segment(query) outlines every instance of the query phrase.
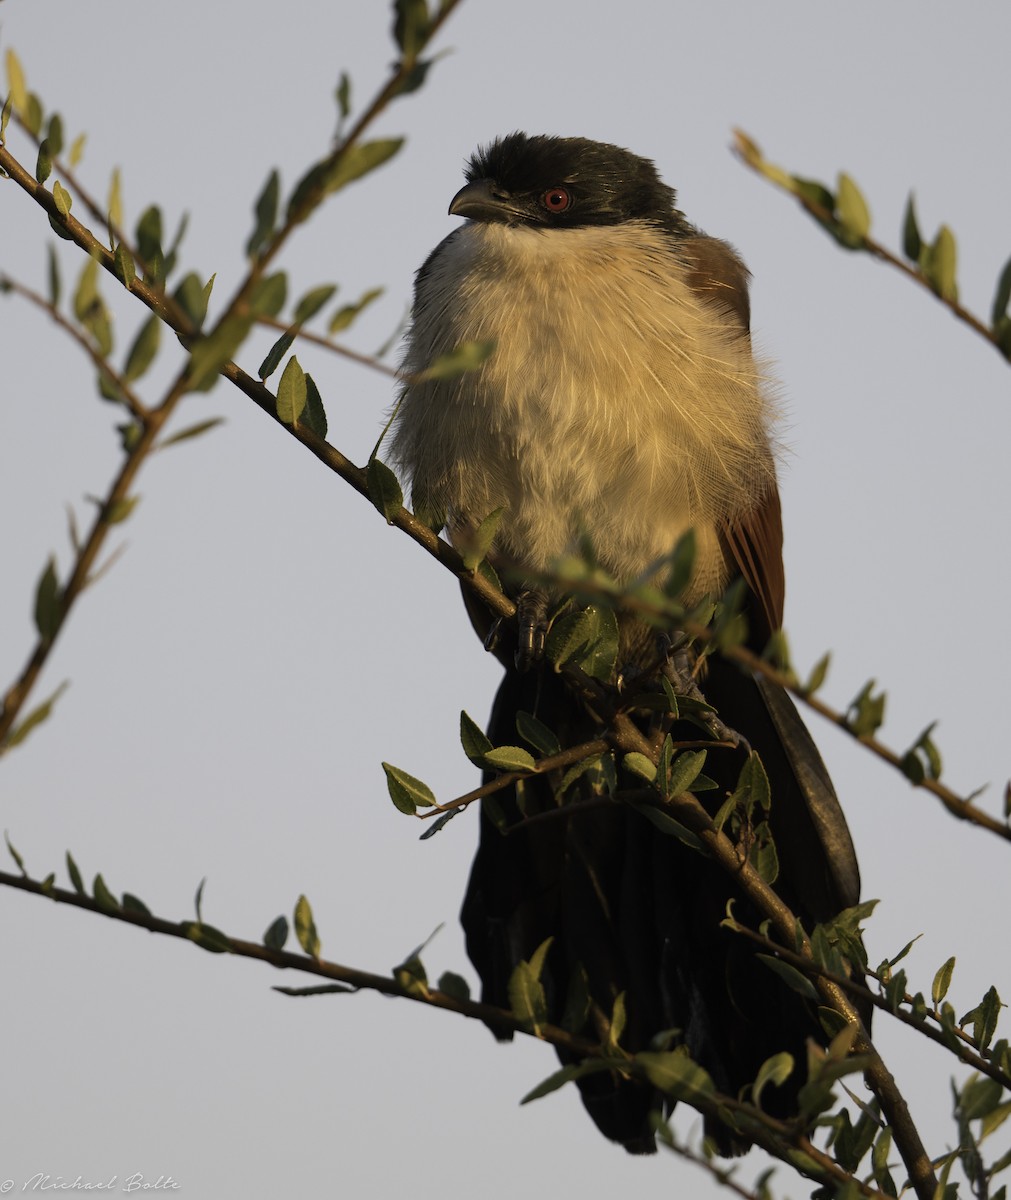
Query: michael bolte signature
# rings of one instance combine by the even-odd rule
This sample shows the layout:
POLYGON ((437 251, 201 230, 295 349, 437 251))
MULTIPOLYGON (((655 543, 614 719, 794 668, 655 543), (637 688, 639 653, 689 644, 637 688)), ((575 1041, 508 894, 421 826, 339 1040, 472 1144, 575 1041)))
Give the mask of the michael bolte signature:
POLYGON ((170 1175, 160 1175, 156 1177, 148 1177, 139 1172, 121 1178, 116 1174, 104 1179, 87 1179, 79 1175, 74 1179, 59 1175, 53 1176, 45 1172, 39 1172, 25 1180, 19 1185, 14 1179, 6 1179, 0 1182, 0 1193, 7 1194, 15 1191, 19 1193, 55 1191, 144 1193, 157 1192, 169 1192, 181 1189, 181 1185, 170 1175))

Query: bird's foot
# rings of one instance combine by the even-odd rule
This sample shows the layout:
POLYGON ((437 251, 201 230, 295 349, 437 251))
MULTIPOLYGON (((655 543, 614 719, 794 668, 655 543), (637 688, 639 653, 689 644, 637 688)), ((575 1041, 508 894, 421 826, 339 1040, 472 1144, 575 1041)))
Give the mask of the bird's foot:
POLYGON ((697 649, 684 635, 676 634, 663 636, 662 648, 664 652, 661 670, 670 683, 676 695, 692 702, 691 719, 702 726, 715 740, 728 743, 750 754, 750 747, 746 739, 737 731, 726 724, 710 704, 699 686, 696 678, 699 656, 697 649))
POLYGON ((517 645, 515 656, 517 670, 526 671, 543 660, 548 624, 548 598, 546 593, 537 589, 527 589, 520 592, 516 599, 517 645))

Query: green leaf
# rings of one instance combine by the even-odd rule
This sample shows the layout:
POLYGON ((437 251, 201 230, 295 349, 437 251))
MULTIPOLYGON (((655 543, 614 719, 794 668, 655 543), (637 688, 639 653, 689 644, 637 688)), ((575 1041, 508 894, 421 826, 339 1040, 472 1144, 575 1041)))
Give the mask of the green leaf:
POLYGON ((558 1070, 541 1082, 521 1099, 520 1104, 523 1105, 556 1091, 567 1083, 594 1073, 613 1070, 615 1066, 614 1062, 604 1059, 590 1059, 582 1062, 568 1065, 558 1070))
POLYGON ((141 327, 128 353, 122 376, 126 382, 132 382, 143 376, 150 367, 159 349, 161 330, 161 320, 153 314, 141 327))
POLYGON ((260 379, 269 379, 281 364, 281 360, 287 353, 295 339, 294 330, 289 329, 286 334, 282 334, 268 351, 267 356, 259 366, 257 373, 260 379))
POLYGON ((277 217, 280 193, 280 178, 276 168, 270 174, 256 201, 254 210, 255 218, 254 228, 246 246, 246 253, 249 258, 255 258, 263 248, 273 233, 277 217))
POLYGON ((158 450, 166 448, 177 443, 198 437, 224 422, 224 418, 210 418, 183 429, 158 443, 158 450))
POLYGON ((55 704, 69 685, 69 681, 64 681, 45 701, 32 710, 15 726, 10 731, 0 746, 0 750, 4 751, 13 748, 24 741, 35 728, 49 718, 55 704))
POLYGON ((869 210, 862 192, 848 174, 840 173, 838 177, 838 188, 836 200, 836 209, 839 219, 846 231, 861 242, 865 239, 869 232, 871 222, 869 210))
POLYGON ((919 260, 920 269, 925 279, 938 296, 949 302, 958 302, 958 289, 956 280, 957 268, 957 253, 954 235, 947 225, 942 225, 933 244, 922 248, 919 260))
POLYGON ((683 843, 693 849, 698 850, 702 849, 702 843, 698 836, 681 823, 659 808, 648 804, 637 804, 634 809, 647 819, 662 832, 668 835, 676 837, 683 843))
POLYGON ((142 213, 137 225, 135 239, 139 256, 149 268, 153 267, 156 259, 163 259, 162 244, 163 231, 161 210, 155 205, 150 205, 142 213))
POLYGON ((436 804, 436 798, 430 788, 421 781, 388 763, 382 762, 382 766, 386 775, 389 794, 395 806, 406 814, 413 815, 417 807, 428 807, 436 804))
POLYGON ((754 828, 754 838, 749 853, 749 861, 756 870, 764 882, 772 886, 776 881, 779 874, 779 864, 778 855, 768 822, 762 821, 754 828))
POLYGON ((428 840, 442 830, 448 822, 458 816, 464 810, 461 808, 457 808, 446 811, 437 818, 429 823, 424 833, 420 835, 419 840, 428 840))
POLYGON ((465 1001, 470 1000, 470 989, 466 980, 459 975, 452 972, 446 971, 439 978, 437 984, 437 990, 456 1000, 465 1001))
POLYGON ((666 795, 677 796, 689 790, 691 785, 700 774, 708 753, 704 750, 692 752, 686 751, 681 753, 673 760, 663 788, 666 795))
POLYGON ((23 117, 28 113, 28 93, 22 66, 16 53, 11 47, 6 50, 6 66, 10 98, 19 115, 23 117))
POLYGON ((27 879, 27 873, 24 866, 23 858, 13 845, 10 840, 8 832, 5 830, 4 836, 6 845, 9 852, 19 869, 22 875, 27 879))
POLYGON ((414 382, 452 379, 477 369, 488 359, 495 349, 495 341, 465 341, 449 353, 440 356, 424 370, 414 377, 414 382))
POLYGON ((469 571, 474 571, 490 550, 505 510, 504 506, 500 506, 487 515, 480 523, 476 530, 469 534, 467 540, 467 549, 463 556, 464 567, 469 571))
POLYGON ((108 222, 110 229, 110 244, 114 240, 113 231, 121 229, 123 225, 123 213, 121 187, 121 178, 119 168, 115 167, 112 172, 107 205, 108 222))
POLYGON ((393 471, 377 457, 369 460, 367 471, 367 483, 369 498, 377 509, 390 524, 403 505, 403 494, 399 483, 393 471))
POLYGON ((784 1051, 769 1058, 762 1064, 752 1088, 752 1101, 756 1106, 761 1107, 761 1095, 767 1085, 781 1086, 790 1076, 793 1072, 795 1064, 793 1056, 784 1051))
POLYGON ((820 181, 807 179, 796 176, 790 176, 788 185, 791 191, 800 198, 816 205, 824 209, 829 213, 833 213, 836 205, 836 199, 830 189, 820 181))
POLYGON ((553 936, 543 940, 529 959, 529 965, 535 979, 540 980, 547 955, 554 940, 553 936))
POLYGON ((297 325, 301 325, 308 321, 327 304, 337 290, 336 284, 319 285, 304 294, 295 307, 294 321, 297 325))
POLYGON ((89 257, 83 266, 73 300, 73 312, 77 320, 83 323, 87 320, 95 306, 100 303, 98 288, 98 264, 96 260, 89 257))
POLYGON ((314 958, 319 959, 321 946, 310 905, 304 893, 297 900, 294 913, 294 926, 298 942, 306 954, 314 958))
POLYGON ((429 993, 427 974, 421 959, 420 948, 392 970, 393 978, 410 996, 427 997, 429 993))
POLYGON ((339 156, 332 169, 327 172, 324 188, 327 195, 373 171, 393 157, 403 145, 404 138, 385 138, 363 143, 355 143, 347 147, 339 156))
POLYGON ((335 93, 335 98, 337 102, 340 120, 344 122, 350 114, 351 108, 351 81, 346 71, 342 72, 335 93))
POLYGON ((332 335, 342 331, 350 326, 360 313, 384 293, 385 288, 377 287, 368 290, 353 304, 343 306, 337 310, 330 320, 327 331, 332 335))
POLYGON ((870 680, 848 707, 845 716, 848 728, 858 737, 872 735, 883 723, 886 698, 885 692, 873 696, 874 680, 870 680))
POLYGON ((770 955, 760 953, 755 956, 762 961, 786 982, 791 989, 808 999, 817 1001, 818 994, 810 979, 790 964, 770 955))
POLYGON ((306 405, 301 416, 301 423, 303 427, 309 429, 318 437, 325 440, 327 433, 327 420, 321 396, 312 376, 306 372, 305 376, 306 390, 306 405))
POLYGON ((61 282, 58 259, 53 245, 49 244, 47 248, 48 252, 48 274, 49 292, 48 299, 50 304, 54 309, 58 307, 61 295, 61 282))
POLYGON ((276 401, 276 409, 278 417, 284 424, 291 426, 296 425, 306 404, 307 390, 304 373, 296 357, 292 355, 283 372, 278 385, 276 401))
POLYGON ((873 1146, 871 1158, 872 1176, 881 1191, 890 1196, 897 1196, 897 1189, 888 1169, 887 1163, 892 1141, 892 1131, 890 1127, 885 1127, 880 1133, 873 1146))
POLYGON ((592 630, 592 623, 585 610, 568 614, 552 623, 547 635, 545 650, 546 659, 559 669, 585 647, 592 630))
POLYGON ((36 138, 40 135, 44 113, 40 99, 34 92, 29 92, 27 100, 27 108, 23 117, 27 130, 32 137, 36 138))
POLYGON ((279 271, 259 281, 249 298, 249 308, 254 315, 275 318, 283 307, 287 296, 287 276, 285 272, 279 271))
POLYGON ((547 1005, 545 992, 529 962, 521 961, 513 970, 508 983, 508 997, 511 1012, 521 1024, 524 1029, 536 1036, 540 1036, 541 1028, 547 1019, 547 1005))
POLYGON ((113 912, 119 911, 120 905, 106 885, 100 872, 95 878, 93 885, 93 897, 99 907, 106 911, 113 912))
POLYGON ((405 59, 412 60, 423 47, 428 34, 430 19, 426 0, 395 0, 394 7, 395 16, 393 30, 393 36, 405 59))
POLYGON ((63 122, 59 113, 52 113, 49 119, 47 127, 47 137, 50 143, 51 151, 54 157, 59 156, 62 152, 64 145, 63 122))
POLYGON ((212 926, 196 921, 187 921, 181 923, 180 927, 188 939, 201 948, 212 953, 231 953, 231 945, 227 936, 223 932, 212 926))
POLYGON ((635 1055, 632 1062, 642 1070, 651 1084, 673 1098, 691 1103, 714 1096, 716 1090, 712 1079, 705 1070, 679 1050, 663 1052, 643 1052, 635 1055))
POLYGON ((619 639, 616 613, 609 607, 590 605, 586 611, 594 618, 594 635, 585 653, 578 657, 577 663, 591 677, 607 682, 612 678, 616 667, 619 645, 619 639))
POLYGON ((961 1017, 958 1023, 960 1027, 970 1022, 973 1027, 973 1041, 977 1048, 984 1050, 989 1046, 996 1028, 1000 1010, 1002 1005, 995 987, 991 986, 980 1003, 972 1010, 961 1017))
POLYGON ((35 601, 34 616, 36 627, 41 638, 47 642, 51 640, 59 626, 62 605, 61 596, 56 570, 55 558, 51 555, 37 585, 35 601))
POLYGON ((50 146, 48 140, 44 139, 39 146, 35 174, 36 179, 38 183, 44 184, 51 174, 52 168, 52 160, 50 146))
POLYGON ((646 755, 638 752, 629 752, 622 760, 622 765, 631 773, 651 783, 657 778, 657 766, 646 755))
POLYGON ((76 137, 71 145, 69 156, 69 162, 72 167, 79 165, 83 158, 84 149, 87 135, 82 133, 76 137))
POLYGON ((831 658, 831 654, 827 652, 815 665, 802 688, 803 693, 808 696, 813 695, 821 688, 827 676, 831 658))
POLYGON ((126 248, 123 243, 119 243, 116 248, 114 256, 114 268, 116 276, 129 292, 136 278, 136 270, 132 255, 126 248))
POLYGON ((4 145, 9 120, 13 107, 13 93, 9 92, 6 100, 0 112, 0 145, 4 145))
POLYGON ((183 278, 173 294, 174 298, 197 330, 201 327, 206 316, 207 304, 214 278, 205 286, 194 272, 190 272, 183 278))
POLYGON ((558 738, 550 728, 531 714, 521 710, 516 714, 516 727, 520 738, 537 751, 543 755, 555 755, 561 753, 561 746, 558 738))
POLYGON ((270 949, 279 951, 283 949, 289 935, 289 925, 285 916, 280 914, 271 924, 264 933, 262 941, 264 946, 270 949))
POLYGON ((906 257, 914 262, 918 262, 923 248, 923 241, 919 230, 915 208, 914 194, 910 191, 905 212, 903 227, 903 251, 906 257))
POLYGON ((122 897, 122 907, 124 911, 132 912, 149 917, 152 915, 150 910, 146 904, 139 898, 131 893, 125 892, 122 897))
POLYGON ((460 713, 460 739, 464 752, 470 761, 477 765, 482 767, 485 754, 493 749, 493 744, 483 731, 464 710, 460 713))
POLYGON ((83 879, 75 861, 68 850, 66 853, 66 863, 69 875, 73 888, 77 894, 82 896, 86 895, 83 879))
POLYGON ((532 771, 536 769, 536 762, 527 750, 517 746, 505 746, 490 750, 484 756, 484 763, 499 772, 526 771, 532 771))
POLYGON ((986 1077, 976 1077, 968 1079, 962 1090, 959 1107, 965 1120, 981 1120, 994 1110, 1000 1102, 1002 1094, 1001 1083, 986 1077))
POLYGON ((570 660, 596 679, 608 680, 613 673, 618 651, 617 621, 614 610, 596 605, 590 605, 579 612, 569 614, 553 623, 546 640, 546 656, 558 669, 570 660))
POLYGON ((128 496, 119 499, 105 506, 103 514, 105 520, 108 525, 118 524, 128 519, 140 499, 140 496, 128 496))
POLYGON ((1011 296, 1011 258, 1008 259, 999 278, 992 307, 991 322, 996 327, 1006 315, 1011 296))
POLYGON ((232 314, 219 323, 208 336, 198 339, 193 345, 190 361, 190 389, 198 391, 207 390, 207 385, 215 384, 219 371, 232 359, 251 329, 252 317, 232 314))
POLYGON ((618 1053, 620 1041, 627 1023, 626 994, 623 990, 615 997, 607 1033, 607 1047, 618 1053))
POLYGON ((305 220, 323 198, 379 167, 397 153, 403 143, 403 138, 387 138, 365 143, 352 143, 342 148, 337 155, 314 165, 297 184, 287 207, 287 221, 294 223, 305 220))

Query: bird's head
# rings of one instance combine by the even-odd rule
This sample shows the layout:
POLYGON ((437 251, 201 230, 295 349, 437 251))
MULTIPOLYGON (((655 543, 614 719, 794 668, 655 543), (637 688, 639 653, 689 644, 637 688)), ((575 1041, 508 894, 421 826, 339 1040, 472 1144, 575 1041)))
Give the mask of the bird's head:
POLYGON ((582 138, 532 136, 517 131, 494 141, 471 156, 465 172, 466 184, 451 201, 450 214, 481 222, 561 229, 618 224, 630 221, 647 221, 673 233, 687 233, 693 230, 675 206, 676 192, 661 181, 653 163, 622 148, 582 138))

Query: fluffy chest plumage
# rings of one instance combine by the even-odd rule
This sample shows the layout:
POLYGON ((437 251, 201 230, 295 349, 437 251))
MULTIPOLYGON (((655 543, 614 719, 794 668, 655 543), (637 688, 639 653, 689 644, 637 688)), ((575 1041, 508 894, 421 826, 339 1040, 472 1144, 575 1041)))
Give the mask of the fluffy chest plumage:
POLYGON ((644 224, 547 231, 470 222, 441 244, 419 275, 414 318, 403 369, 412 375, 465 340, 494 340, 497 350, 480 369, 455 380, 408 385, 394 431, 394 457, 411 473, 415 498, 446 508, 458 526, 480 520, 495 507, 505 506, 499 548, 541 569, 588 532, 603 563, 621 578, 637 574, 692 525, 711 551, 710 574, 718 571, 717 523, 745 511, 771 478, 766 407, 746 336, 724 312, 693 293, 675 239, 644 224))

